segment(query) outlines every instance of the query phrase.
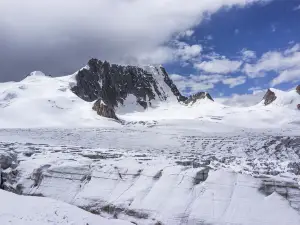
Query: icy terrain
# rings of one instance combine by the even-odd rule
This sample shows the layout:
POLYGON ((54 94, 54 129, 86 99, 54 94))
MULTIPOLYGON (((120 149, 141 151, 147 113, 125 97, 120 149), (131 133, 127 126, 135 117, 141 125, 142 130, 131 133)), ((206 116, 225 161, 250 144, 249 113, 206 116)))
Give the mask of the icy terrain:
MULTIPOLYGON (((190 225, 300 225, 300 114, 296 107, 300 99, 300 95, 294 90, 287 92, 271 89, 276 95, 276 100, 266 107, 263 102, 247 107, 231 107, 206 99, 199 100, 194 104, 185 105, 171 98, 144 109, 137 105, 135 96, 128 96, 123 105, 115 109, 120 122, 98 116, 92 109, 93 103, 84 101, 78 97, 70 90, 76 82, 73 75, 56 78, 46 76, 40 72, 35 72, 21 81, 0 84, 0 188, 23 196, 19 196, 0 190, 0 224, 84 224, 190 225)), ((159 82, 163 87, 163 82, 160 78, 159 82)))
POLYGON ((18 196, 12 193, 0 190, 0 197, 1 201, 0 208, 0 224, 3 225, 9 224, 14 225, 26 225, 24 224, 33 225, 71 225, 87 225, 85 224, 94 225, 130 225, 131 223, 123 221, 117 220, 108 220, 84 211, 68 204, 57 201, 50 199, 34 197, 22 196, 18 196))
POLYGON ((161 128, 135 128, 125 127, 121 129, 108 128, 94 129, 37 129, 13 130, 9 129, 0 131, 0 148, 12 157, 12 166, 2 172, 4 189, 25 195, 44 196, 63 201, 108 218, 117 218, 141 224, 210 224, 221 225, 225 224, 270 225, 298 225, 300 221, 300 200, 299 179, 300 169, 299 160, 300 154, 299 149, 300 137, 287 130, 284 135, 279 136, 271 131, 262 133, 248 131, 243 133, 205 133, 195 130, 173 130, 161 128))

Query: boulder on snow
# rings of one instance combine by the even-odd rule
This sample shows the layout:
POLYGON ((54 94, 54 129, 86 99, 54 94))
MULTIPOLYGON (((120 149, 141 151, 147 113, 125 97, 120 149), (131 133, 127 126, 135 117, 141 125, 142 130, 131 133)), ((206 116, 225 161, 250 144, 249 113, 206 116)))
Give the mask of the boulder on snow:
POLYGON ((269 89, 268 90, 266 94, 265 94, 263 98, 264 102, 264 105, 268 105, 275 101, 277 98, 274 92, 269 89))
POLYGON ((199 100, 202 99, 206 99, 206 98, 212 101, 214 101, 210 94, 206 92, 199 92, 195 94, 190 96, 185 102, 185 104, 191 104, 189 103, 193 104, 199 100))
POLYGON ((114 107, 108 104, 106 104, 100 99, 96 101, 93 106, 93 110, 95 110, 96 111, 98 115, 108 118, 112 118, 113 119, 118 120, 117 116, 116 116, 114 107))

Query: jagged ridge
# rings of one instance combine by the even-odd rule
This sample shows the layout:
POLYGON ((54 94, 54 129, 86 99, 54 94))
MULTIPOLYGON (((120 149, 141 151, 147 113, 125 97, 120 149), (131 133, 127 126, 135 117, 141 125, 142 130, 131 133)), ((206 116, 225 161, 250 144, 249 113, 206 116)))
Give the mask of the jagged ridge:
POLYGON ((98 100, 93 107, 99 115, 105 116, 110 115, 109 118, 116 118, 111 110, 119 106, 124 104, 129 95, 133 95, 136 99, 136 103, 145 109, 152 106, 155 101, 166 101, 173 98, 185 104, 193 103, 200 99, 207 97, 208 99, 213 100, 210 95, 204 92, 199 92, 198 94, 188 97, 183 96, 170 78, 165 69, 161 66, 148 66, 143 68, 135 66, 126 66, 111 64, 108 62, 95 59, 92 59, 88 62, 88 66, 79 71, 76 76, 77 84, 70 89, 78 96, 84 100, 90 102, 98 100), (100 113, 108 111, 103 108, 108 109, 109 113, 100 113), (100 103, 107 105, 102 107, 100 103))

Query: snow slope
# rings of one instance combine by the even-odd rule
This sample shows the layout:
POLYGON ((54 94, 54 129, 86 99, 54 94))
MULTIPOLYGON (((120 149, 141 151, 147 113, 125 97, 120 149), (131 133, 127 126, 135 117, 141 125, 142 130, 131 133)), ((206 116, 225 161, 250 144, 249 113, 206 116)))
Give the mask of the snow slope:
POLYGON ((47 76, 40 72, 34 72, 29 76, 19 82, 0 83, 0 127, 4 128, 21 127, 67 127, 90 126, 115 126, 119 125, 105 118, 99 117, 92 109, 92 103, 85 102, 70 91, 70 87, 75 81, 73 75, 55 78, 47 76))
POLYGON ((0 224, 3 225, 87 225, 85 224, 94 225, 130 225, 131 223, 125 221, 115 220, 109 220, 96 215, 94 215, 76 207, 59 201, 46 198, 26 196, 20 196, 6 191, 0 190, 0 197, 1 201, 0 206, 0 224))
MULTIPOLYGON (((287 107, 293 109, 297 109, 297 105, 300 104, 300 94, 297 93, 295 89, 288 91, 282 91, 277 89, 271 88, 270 89, 271 91, 275 93, 276 97, 275 101, 270 104, 272 107, 276 106, 283 107, 287 107)), ((262 104, 262 103, 263 102, 259 103, 262 104)))

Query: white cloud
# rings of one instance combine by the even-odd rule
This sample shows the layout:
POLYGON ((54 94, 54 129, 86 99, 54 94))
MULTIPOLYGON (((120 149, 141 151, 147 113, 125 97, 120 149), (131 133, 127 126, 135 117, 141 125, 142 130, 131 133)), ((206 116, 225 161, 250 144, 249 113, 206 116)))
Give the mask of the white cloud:
POLYGON ((297 44, 292 47, 282 52, 280 51, 276 51, 268 52, 262 55, 262 56, 256 63, 252 64, 246 64, 243 69, 243 70, 248 76, 252 78, 261 77, 265 76, 267 71, 268 72, 273 71, 279 73, 285 70, 289 70, 298 68, 300 65, 300 57, 299 44, 297 44))
POLYGON ((188 76, 184 76, 176 74, 171 74, 170 76, 180 91, 188 95, 190 94, 194 94, 200 91, 206 91, 211 89, 214 88, 214 84, 219 82, 219 75, 211 76, 205 76, 207 75, 199 76, 192 75, 188 76))
POLYGON ((200 75, 194 75, 184 76, 176 74, 171 74, 170 76, 171 78, 179 89, 181 91, 184 93, 189 94, 194 94, 200 91, 207 91, 213 89, 215 86, 215 84, 224 83, 222 84, 227 85, 231 88, 242 84, 246 82, 246 78, 245 76, 235 77, 231 77, 218 74, 200 75))
POLYGON ((194 34, 194 30, 190 29, 187 30, 182 32, 181 32, 178 34, 177 39, 183 38, 190 37, 194 34))
POLYGON ((231 95, 233 96, 219 98, 215 98, 214 100, 225 105, 231 106, 242 107, 247 107, 255 105, 262 101, 266 91, 264 90, 260 90, 262 91, 257 91, 252 94, 241 94, 243 95, 235 94, 231 95))
MULTIPOLYGON (((199 24, 206 16, 214 13, 224 7, 229 8, 235 6, 243 7, 256 2, 264 2, 264 0, 189 0, 188 5, 186 0, 76 0, 69 1, 53 0, 44 1, 37 0, 0 0, 0 32, 5 34, 2 38, 10 51, 21 57, 31 54, 40 59, 45 58, 48 62, 53 59, 63 63, 63 59, 72 57, 73 61, 84 58, 97 57, 115 62, 124 61, 143 61, 149 53, 153 61, 161 63, 174 58, 169 56, 169 49, 163 48, 168 41, 177 34, 184 31, 186 36, 191 36, 193 32, 191 28, 199 24), (48 59, 51 51, 52 58, 48 59)), ((184 50, 191 53, 199 51, 199 46, 191 46, 184 50)))
POLYGON ((241 52, 243 60, 247 62, 253 59, 256 59, 257 55, 256 57, 256 52, 255 52, 251 50, 243 49, 241 52))
POLYGON ((238 61, 232 61, 228 59, 214 59, 210 61, 206 61, 199 63, 195 63, 194 66, 197 69, 204 71, 208 73, 220 73, 225 74, 238 71, 240 68, 242 64, 242 62, 238 61))
POLYGON ((272 23, 271 28, 272 32, 276 32, 277 29, 275 25, 273 24, 272 23))
POLYGON ((240 76, 236 77, 232 77, 223 79, 222 82, 224 84, 229 85, 230 88, 232 88, 240 85, 245 83, 247 78, 244 76, 240 76))
POLYGON ((263 90, 263 88, 262 88, 258 86, 256 87, 252 87, 247 90, 250 91, 254 94, 257 92, 259 92, 263 90))
POLYGON ((239 29, 235 29, 234 32, 236 35, 240 33, 240 30, 239 29))
POLYGON ((201 54, 202 48, 202 46, 200 45, 187 45, 189 44, 182 42, 180 42, 177 44, 178 48, 175 53, 177 57, 181 59, 183 61, 187 61, 193 58, 197 57, 201 54))
POLYGON ((276 78, 271 81, 271 86, 275 86, 282 83, 292 82, 295 83, 300 81, 300 65, 299 68, 287 70, 285 70, 279 74, 276 78))
POLYGON ((289 55, 293 53, 298 52, 300 49, 300 44, 296 43, 298 44, 296 44, 291 48, 288 49, 284 51, 284 55, 289 55))

